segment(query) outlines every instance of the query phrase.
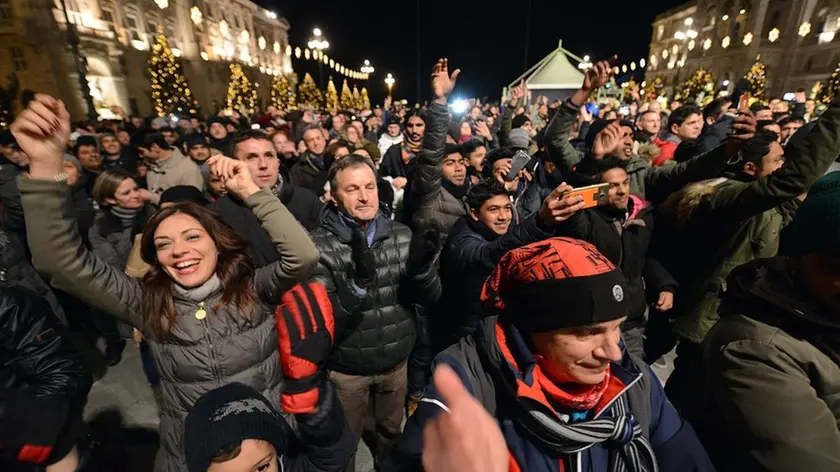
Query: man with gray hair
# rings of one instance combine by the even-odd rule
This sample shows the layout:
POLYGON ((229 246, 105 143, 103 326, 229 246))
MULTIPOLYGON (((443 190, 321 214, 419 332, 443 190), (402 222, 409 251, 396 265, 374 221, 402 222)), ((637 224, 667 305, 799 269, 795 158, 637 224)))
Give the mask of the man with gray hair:
POLYGON ((407 393, 407 362, 417 337, 414 305, 430 306, 441 294, 434 261, 440 245, 438 232, 431 230, 413 239, 409 227, 385 217, 380 213, 376 171, 371 160, 362 156, 352 154, 330 166, 329 178, 332 201, 321 214, 321 226, 311 234, 321 254, 314 280, 326 286, 334 310, 336 342, 327 364, 331 379, 335 384, 349 426, 358 441, 363 430, 373 386, 376 444, 370 444, 377 461, 387 456, 399 435, 407 393))

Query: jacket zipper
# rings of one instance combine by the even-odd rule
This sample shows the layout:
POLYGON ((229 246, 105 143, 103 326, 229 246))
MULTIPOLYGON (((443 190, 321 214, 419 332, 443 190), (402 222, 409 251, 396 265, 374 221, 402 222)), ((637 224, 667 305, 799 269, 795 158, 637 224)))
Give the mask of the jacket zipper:
MULTIPOLYGON (((217 362, 213 343, 209 328, 206 322, 205 323, 206 315, 203 319, 199 320, 204 329, 206 338, 209 346, 211 362, 211 371, 218 387, 222 387, 220 376, 218 373, 217 362)), ((196 312, 197 313, 202 310, 206 311, 204 305, 204 300, 198 304, 196 312)))

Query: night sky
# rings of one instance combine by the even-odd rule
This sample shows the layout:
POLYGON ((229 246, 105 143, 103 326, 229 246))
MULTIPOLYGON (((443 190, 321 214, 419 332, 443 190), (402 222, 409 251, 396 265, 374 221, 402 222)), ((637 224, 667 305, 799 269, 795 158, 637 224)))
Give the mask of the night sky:
MULTIPOLYGON (((524 71, 526 21, 528 0, 486 0, 420 0, 420 43, 421 99, 429 100, 429 75, 434 61, 440 57, 449 57, 451 67, 463 69, 456 93, 458 97, 487 96, 497 101, 502 88, 524 71)), ((310 38, 314 27, 319 27, 330 44, 328 55, 349 67, 360 68, 364 59, 369 59, 376 70, 368 87, 373 100, 378 103, 387 92, 383 79, 389 71, 397 79, 393 95, 413 102, 416 97, 416 0, 255 0, 260 4, 285 17, 291 23, 290 42, 303 48, 310 38)), ((528 51, 528 68, 554 49, 561 38, 565 47, 580 56, 588 54, 594 59, 614 53, 619 54, 619 64, 646 57, 651 31, 651 23, 657 14, 683 2, 679 0, 639 1, 633 2, 532 0, 530 45, 528 51)), ((302 80, 303 72, 311 72, 317 82, 317 67, 314 62, 301 59, 292 63, 302 80)), ((341 80, 333 70, 334 78, 340 94, 341 80)), ((330 68, 324 67, 325 76, 330 68)))

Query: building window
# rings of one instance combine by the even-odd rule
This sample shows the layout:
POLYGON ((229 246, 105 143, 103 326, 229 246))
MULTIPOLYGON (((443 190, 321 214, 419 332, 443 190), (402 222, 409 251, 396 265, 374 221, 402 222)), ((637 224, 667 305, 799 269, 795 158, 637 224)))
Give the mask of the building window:
POLYGON ((129 76, 129 72, 128 63, 126 58, 125 55, 122 55, 118 56, 118 62, 122 76, 125 77, 129 76))
POLYGON ((114 24, 114 16, 112 11, 108 9, 103 8, 101 11, 101 16, 102 16, 101 20, 106 23, 112 25, 114 24))
POLYGON ((171 48, 180 48, 179 41, 176 33, 174 20, 167 19, 165 26, 165 32, 168 41, 171 48))
POLYGON ((213 6, 212 2, 206 2, 205 5, 205 13, 208 18, 214 19, 215 15, 213 6))
POLYGON ((662 40, 662 38, 664 34, 665 27, 663 24, 659 24, 657 28, 657 41, 662 40))
POLYGON ((810 72, 813 68, 814 61, 814 57, 812 56, 808 56, 805 61, 803 66, 803 70, 806 72, 810 72))
POLYGON ((23 71, 27 70, 27 67, 23 51, 20 47, 10 47, 10 54, 14 71, 23 71))
POLYGON ((138 23, 137 19, 134 15, 126 14, 126 23, 130 32, 131 40, 137 41, 141 41, 141 32, 138 23))
POLYGON ((0 20, 7 20, 12 18, 11 4, 10 0, 0 0, 0 20))

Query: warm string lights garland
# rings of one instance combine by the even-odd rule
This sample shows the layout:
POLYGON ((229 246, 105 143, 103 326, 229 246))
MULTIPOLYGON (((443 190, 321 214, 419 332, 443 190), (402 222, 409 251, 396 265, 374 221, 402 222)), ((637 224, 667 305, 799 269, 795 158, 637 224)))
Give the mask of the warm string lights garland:
POLYGON ((822 103, 829 104, 837 96, 840 91, 840 65, 839 63, 825 84, 818 88, 816 95, 816 99, 822 103))
POLYGON ((231 74, 226 99, 227 108, 245 111, 249 114, 253 114, 256 111, 258 99, 256 85, 250 81, 239 64, 233 63, 229 65, 231 74))
POLYGON ((161 117, 178 115, 182 116, 198 114, 199 106, 188 85, 180 65, 172 51, 160 25, 148 61, 148 69, 151 80, 152 101, 157 115, 161 117))

